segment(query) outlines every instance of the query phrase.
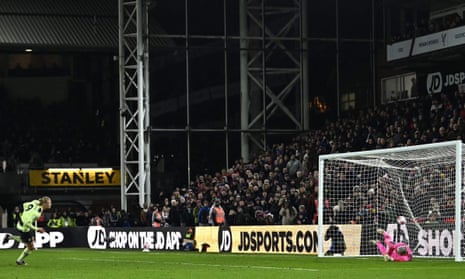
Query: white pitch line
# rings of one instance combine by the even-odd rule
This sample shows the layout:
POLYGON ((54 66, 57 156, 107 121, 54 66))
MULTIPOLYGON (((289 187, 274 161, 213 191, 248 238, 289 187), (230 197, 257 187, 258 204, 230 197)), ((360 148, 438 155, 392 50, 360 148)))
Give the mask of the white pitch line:
MULTIPOLYGON (((177 262, 164 262, 164 264, 169 265, 169 264, 174 265, 179 265, 177 264, 184 265, 198 266, 213 267, 219 267, 242 268, 262 269, 277 270, 286 270, 297 271, 316 272, 320 270, 316 269, 299 268, 289 267, 283 267, 261 266, 239 265, 231 265, 209 264, 199 263, 177 262)), ((61 259, 65 260, 86 261, 90 261, 94 262, 98 261, 103 262, 115 262, 138 263, 153 263, 153 261, 130 260, 114 259, 107 259, 87 258, 67 257, 61 259)))

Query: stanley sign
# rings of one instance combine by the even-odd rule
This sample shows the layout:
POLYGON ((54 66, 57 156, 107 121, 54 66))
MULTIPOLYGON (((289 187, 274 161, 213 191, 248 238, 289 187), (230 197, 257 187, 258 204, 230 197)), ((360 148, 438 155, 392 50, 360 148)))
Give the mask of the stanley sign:
POLYGON ((84 168, 80 169, 59 169, 37 170, 29 170, 29 176, 30 186, 39 187, 94 187, 117 186, 121 186, 120 177, 120 170, 114 170, 110 168, 84 168))

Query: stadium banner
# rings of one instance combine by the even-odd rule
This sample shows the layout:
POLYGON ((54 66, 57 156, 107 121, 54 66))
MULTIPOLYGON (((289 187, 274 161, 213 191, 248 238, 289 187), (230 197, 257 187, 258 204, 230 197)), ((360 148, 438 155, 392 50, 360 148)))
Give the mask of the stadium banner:
POLYGON ((461 92, 460 87, 464 85, 465 79, 465 71, 457 71, 455 72, 448 72, 446 73, 442 72, 438 72, 428 73, 426 79, 426 87, 428 94, 432 94, 446 92, 452 90, 456 90, 457 87, 459 87, 459 92, 461 92))
MULTIPOLYGON (((71 228, 50 229, 43 233, 36 232, 35 237, 35 247, 40 249, 41 248, 60 248, 83 247, 88 247, 88 245, 85 236, 87 232, 88 228, 86 227, 75 227, 71 228)), ((24 244, 17 242, 13 240, 6 240, 6 236, 8 233, 16 235, 19 233, 14 229, 10 228, 0 230, 0 249, 22 249, 25 247, 24 244)))
MULTIPOLYGON (((85 247, 93 249, 142 249, 147 248, 151 250, 178 251, 183 249, 182 245, 183 237, 188 229, 183 227, 162 228, 140 227, 135 228, 115 227, 107 228, 99 226, 90 226, 88 227, 78 227, 54 229, 50 229, 43 233, 36 232, 36 239, 35 243, 37 248, 70 248, 85 247)), ((24 248, 24 244, 15 242, 14 240, 6 240, 7 234, 19 234, 14 228, 0 229, 0 250, 5 249, 24 248)))
POLYGON ((465 26, 461 26, 456 28, 455 28, 415 38, 412 53, 412 55, 417 55, 434 51, 465 44, 465 26))
POLYGON ((448 31, 444 31, 442 32, 438 32, 415 38, 412 51, 412 56, 426 53, 442 49, 448 47, 447 45, 448 31))
MULTIPOLYGON (((316 254, 318 238, 317 231, 318 225, 304 225, 278 226, 248 226, 216 227, 212 226, 202 227, 195 227, 195 237, 197 248, 201 251, 200 247, 207 246, 206 252, 243 253, 316 254)), ((35 247, 40 248, 72 248, 85 247, 93 249, 142 249, 147 248, 151 250, 178 251, 183 250, 182 245, 183 236, 186 234, 187 228, 183 227, 153 228, 149 227, 125 228, 106 228, 99 226, 90 226, 88 227, 79 227, 51 229, 44 233, 36 233, 35 247), (108 238, 115 238, 110 242, 108 238)), ((445 223, 436 223, 424 224, 420 227, 414 224, 388 224, 380 227, 393 236, 393 240, 397 242, 402 241, 408 243, 416 256, 440 256, 451 257, 455 255, 455 249, 453 245, 455 236, 455 227, 453 222, 445 223)), ((347 245, 347 249, 344 255, 357 256, 361 254, 366 255, 379 255, 376 246, 369 242, 379 226, 375 225, 337 225, 343 234, 347 245)), ((24 249, 24 244, 6 239, 7 234, 17 234, 16 230, 12 228, 0 229, 0 249, 24 249)), ((331 246, 330 241, 323 241, 323 247, 325 251, 331 246)), ((324 226, 324 233, 328 227, 328 226, 324 226)))
MULTIPOLYGON (((253 226, 209 227, 196 227, 195 234, 195 238, 198 246, 208 244, 208 252, 247 253, 267 253, 290 254, 317 254, 318 238, 318 225, 277 225, 275 226, 253 226)), ((343 234, 347 245, 347 249, 344 255, 350 255, 355 256, 360 255, 361 229, 361 225, 337 225, 343 234)), ((330 248, 331 240, 324 241, 324 247, 330 248)), ((325 226, 325 230, 330 226, 325 226)))
POLYGON ((387 53, 387 61, 391 61, 408 57, 418 55, 448 48, 465 44, 465 26, 461 26, 455 28, 422 36, 414 38, 412 50, 410 55, 410 46, 412 43, 412 39, 408 40, 394 43, 395 44, 387 45, 386 49, 387 53))
POLYGON ((88 247, 94 249, 146 249, 153 250, 176 251, 182 250, 182 243, 188 228, 183 227, 151 228, 152 227, 139 227, 135 228, 117 227, 106 228, 99 226, 89 226, 87 232, 87 237, 88 247))
POLYGON ((390 45, 387 45, 387 62, 391 61, 409 57, 413 39, 409 39, 411 40, 407 40, 399 42, 394 43, 390 45))
POLYGON ((120 176, 120 170, 116 170, 109 168, 62 168, 64 169, 56 168, 57 169, 35 170, 29 170, 29 185, 33 187, 98 187, 119 186, 121 185, 120 176))

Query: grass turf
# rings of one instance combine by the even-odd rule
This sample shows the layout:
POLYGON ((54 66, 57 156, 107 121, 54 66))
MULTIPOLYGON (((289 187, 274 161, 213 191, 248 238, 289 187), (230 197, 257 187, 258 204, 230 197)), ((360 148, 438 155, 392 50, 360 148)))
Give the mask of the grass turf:
POLYGON ((381 257, 359 258, 319 258, 315 256, 290 255, 242 254, 222 254, 187 252, 154 252, 103 250, 79 249, 40 249, 26 258, 27 266, 17 266, 15 260, 22 250, 16 249, 4 250, 0 251, 0 278, 63 278, 72 279, 103 278, 107 279, 130 278, 219 278, 223 279, 232 278, 288 278, 292 279, 303 278, 354 278, 361 279, 368 278, 372 279, 377 278, 461 278, 465 263, 458 263, 450 259, 445 260, 435 259, 414 258, 413 262, 403 263, 384 262, 381 257))

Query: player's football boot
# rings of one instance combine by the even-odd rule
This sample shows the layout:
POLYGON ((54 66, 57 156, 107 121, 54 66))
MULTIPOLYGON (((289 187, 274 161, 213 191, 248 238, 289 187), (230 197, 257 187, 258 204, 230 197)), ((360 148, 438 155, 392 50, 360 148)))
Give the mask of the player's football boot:
POLYGON ((27 263, 23 260, 19 261, 16 261, 16 264, 19 265, 27 265, 27 263))
POLYGON ((4 238, 2 244, 5 245, 8 241, 12 239, 12 237, 11 239, 12 235, 8 233, 7 233, 4 238))

